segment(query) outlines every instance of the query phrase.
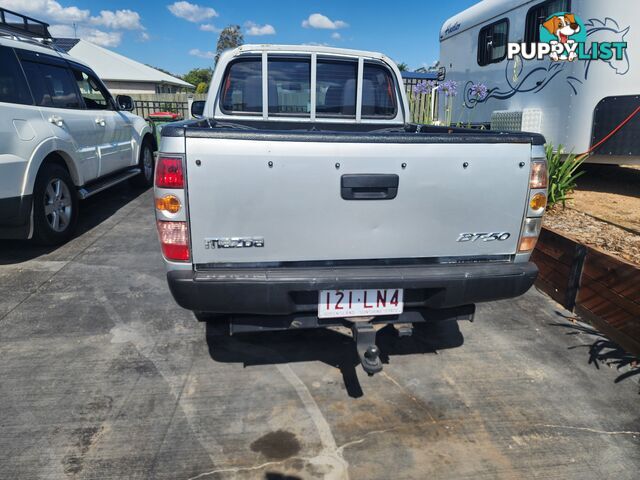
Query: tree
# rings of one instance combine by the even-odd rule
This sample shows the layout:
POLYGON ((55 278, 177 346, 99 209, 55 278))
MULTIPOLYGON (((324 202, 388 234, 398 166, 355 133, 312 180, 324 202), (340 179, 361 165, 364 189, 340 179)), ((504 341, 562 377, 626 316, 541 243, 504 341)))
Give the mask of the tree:
POLYGON ((198 94, 207 93, 207 92, 209 85, 205 82, 200 82, 197 86, 195 93, 198 94))
POLYGON ((405 72, 409 70, 409 65, 404 62, 397 64, 398 68, 401 72, 405 72))
POLYGON ((182 79, 196 87, 203 83, 205 84, 207 89, 211 80, 212 74, 212 70, 209 68, 196 68, 189 71, 189 72, 182 76, 182 79))
POLYGON ((215 59, 215 63, 217 63, 222 52, 228 49, 236 48, 244 43, 240 25, 229 25, 222 30, 219 36, 217 43, 215 59))

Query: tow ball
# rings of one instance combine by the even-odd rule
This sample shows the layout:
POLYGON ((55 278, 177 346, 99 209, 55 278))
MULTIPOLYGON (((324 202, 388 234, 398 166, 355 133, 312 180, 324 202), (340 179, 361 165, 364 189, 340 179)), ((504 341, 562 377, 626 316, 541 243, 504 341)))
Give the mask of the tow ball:
POLYGON ((380 351, 376 344, 376 336, 377 332, 371 321, 374 317, 353 317, 344 319, 350 326, 355 343, 360 362, 365 372, 371 377, 382 370, 382 362, 380 358, 380 351))

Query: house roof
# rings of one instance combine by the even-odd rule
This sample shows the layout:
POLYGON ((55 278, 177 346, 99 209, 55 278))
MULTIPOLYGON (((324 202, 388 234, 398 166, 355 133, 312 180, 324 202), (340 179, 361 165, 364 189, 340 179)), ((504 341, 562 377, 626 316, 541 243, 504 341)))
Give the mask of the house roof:
POLYGON ((124 81, 174 85, 179 87, 194 88, 191 84, 171 75, 165 73, 82 39, 70 38, 58 38, 53 41, 57 47, 90 66, 103 81, 124 81))

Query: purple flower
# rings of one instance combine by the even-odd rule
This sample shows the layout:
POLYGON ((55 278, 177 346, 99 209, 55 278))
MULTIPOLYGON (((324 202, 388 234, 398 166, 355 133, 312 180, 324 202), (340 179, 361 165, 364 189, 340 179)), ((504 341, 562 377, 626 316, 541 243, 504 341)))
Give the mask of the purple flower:
POLYGON ((478 101, 482 101, 486 98, 488 94, 488 90, 487 86, 481 83, 476 84, 472 84, 470 88, 470 94, 472 98, 474 98, 478 101))
POLYGON ((445 82, 444 82, 440 88, 443 93, 444 93, 446 97, 455 97, 457 94, 457 82, 450 80, 445 82))
POLYGON ((422 81, 414 85, 412 90, 415 95, 424 94, 431 94, 433 90, 436 85, 436 82, 432 81, 422 81))

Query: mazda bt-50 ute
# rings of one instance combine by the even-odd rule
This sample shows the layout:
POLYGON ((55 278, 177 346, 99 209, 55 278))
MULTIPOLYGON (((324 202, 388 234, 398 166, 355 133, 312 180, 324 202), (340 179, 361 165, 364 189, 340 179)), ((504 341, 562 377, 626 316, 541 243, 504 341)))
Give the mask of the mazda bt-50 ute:
POLYGON ((373 375, 382 367, 375 341, 376 324, 402 324, 403 334, 412 331, 407 325, 426 320, 473 317, 475 303, 520 296, 532 286, 538 269, 528 260, 537 240, 546 203, 547 172, 541 135, 413 125, 400 71, 392 60, 378 53, 309 46, 246 45, 223 54, 215 70, 206 103, 193 105, 193 112, 201 118, 163 128, 155 179, 155 201, 158 231, 171 292, 180 305, 197 313, 198 318, 229 327, 230 333, 344 325, 352 329, 364 370, 373 375))

